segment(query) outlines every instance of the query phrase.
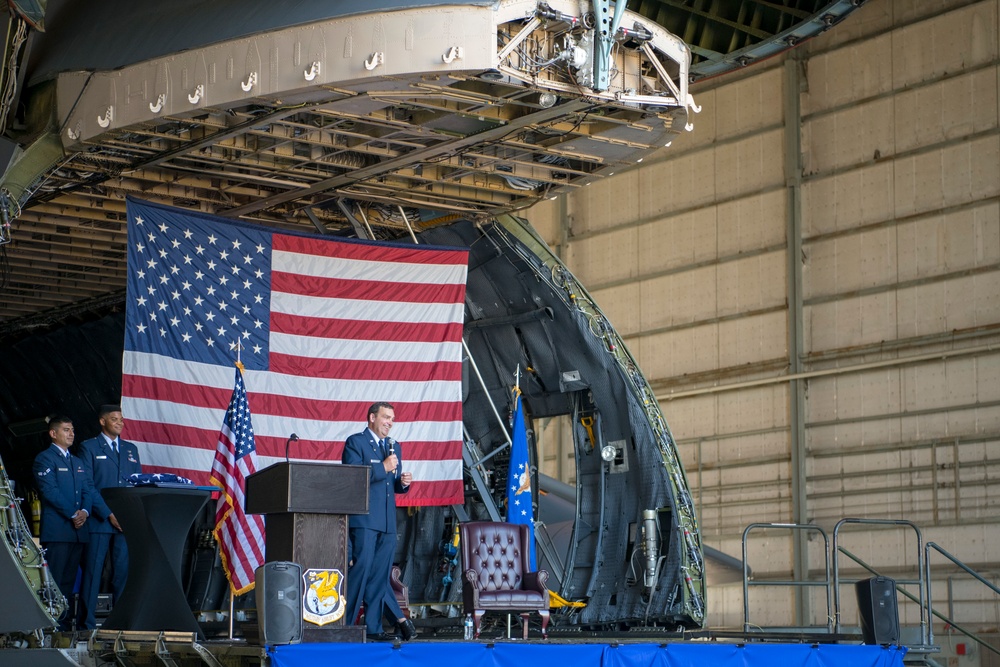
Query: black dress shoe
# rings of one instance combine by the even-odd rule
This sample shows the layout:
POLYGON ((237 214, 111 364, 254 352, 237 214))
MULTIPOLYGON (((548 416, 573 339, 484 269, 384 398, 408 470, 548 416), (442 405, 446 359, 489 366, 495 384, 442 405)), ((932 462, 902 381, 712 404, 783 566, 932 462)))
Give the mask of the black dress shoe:
POLYGON ((416 628, 410 619, 403 619, 403 621, 397 623, 397 627, 401 636, 403 641, 408 641, 416 635, 416 628))
POLYGON ((366 639, 369 641, 395 641, 396 637, 393 635, 383 632, 379 633, 366 634, 366 639))

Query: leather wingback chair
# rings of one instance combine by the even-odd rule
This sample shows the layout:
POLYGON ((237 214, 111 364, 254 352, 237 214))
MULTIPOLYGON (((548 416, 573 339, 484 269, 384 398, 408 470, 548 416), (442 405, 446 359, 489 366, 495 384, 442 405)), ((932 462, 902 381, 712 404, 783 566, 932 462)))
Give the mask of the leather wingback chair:
POLYGON ((401 568, 397 565, 393 564, 390 574, 390 584, 397 601, 405 617, 410 618, 408 587, 401 581, 401 568))
POLYGON ((549 573, 544 570, 529 572, 530 560, 529 530, 527 525, 496 522, 470 522, 460 525, 463 575, 463 593, 464 613, 473 615, 475 636, 479 638, 482 618, 486 611, 518 612, 522 620, 522 637, 527 638, 529 613, 536 610, 541 618, 542 636, 546 637, 549 618, 549 594, 546 586, 549 573))
MULTIPOLYGON (((390 573, 390 586, 404 616, 409 619, 411 615, 409 607, 409 602, 408 587, 401 581, 402 573, 399 565, 393 564, 390 573)), ((353 624, 363 624, 363 618, 366 610, 363 602, 358 615, 353 624)))

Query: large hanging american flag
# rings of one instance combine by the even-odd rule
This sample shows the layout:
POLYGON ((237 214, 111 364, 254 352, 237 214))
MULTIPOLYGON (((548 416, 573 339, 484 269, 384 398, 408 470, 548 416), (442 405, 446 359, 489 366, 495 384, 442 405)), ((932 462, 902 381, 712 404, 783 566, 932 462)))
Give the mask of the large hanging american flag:
POLYGON ((378 400, 393 403, 398 421, 393 433, 401 444, 404 464, 414 477, 411 492, 399 498, 400 505, 443 505, 463 502, 462 467, 461 342, 468 254, 464 249, 363 242, 281 232, 211 216, 128 199, 128 272, 122 406, 127 419, 127 437, 140 446, 145 469, 178 473, 205 484, 218 440, 219 421, 232 389, 232 364, 241 346, 248 395, 254 407, 256 442, 261 468, 283 459, 288 436, 298 434, 290 455, 297 460, 339 461, 346 436, 364 429, 368 405, 378 400))
POLYGON ((265 562, 265 529, 263 516, 245 514, 245 479, 257 471, 257 458, 251 414, 241 370, 238 366, 231 399, 222 424, 210 476, 211 482, 222 490, 217 505, 215 529, 213 533, 219 544, 224 567, 233 593, 237 595, 245 593, 255 585, 255 570, 265 562))

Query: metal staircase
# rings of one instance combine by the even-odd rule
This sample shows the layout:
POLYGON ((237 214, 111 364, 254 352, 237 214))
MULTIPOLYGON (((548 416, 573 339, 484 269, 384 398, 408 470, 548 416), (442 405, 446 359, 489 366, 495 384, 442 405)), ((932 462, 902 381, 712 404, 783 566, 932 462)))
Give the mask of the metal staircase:
POLYGON ((895 580, 896 593, 917 604, 919 611, 919 625, 901 626, 899 644, 907 647, 905 664, 939 666, 933 656, 941 651, 934 641, 933 621, 935 617, 978 644, 982 649, 1000 656, 1000 651, 974 632, 958 624, 950 617, 934 608, 933 603, 930 559, 933 551, 1000 597, 1000 589, 966 564, 934 542, 925 543, 920 528, 908 520, 899 520, 844 518, 834 527, 832 543, 825 529, 813 524, 772 523, 756 523, 746 526, 742 536, 744 619, 744 632, 749 640, 756 635, 770 634, 766 629, 750 621, 749 588, 756 586, 820 587, 826 591, 826 625, 808 628, 817 638, 827 634, 830 640, 839 642, 862 641, 859 628, 844 628, 841 621, 843 608, 840 592, 841 586, 856 583, 856 579, 847 580, 841 576, 840 557, 845 556, 873 576, 886 576, 881 572, 839 544, 842 530, 847 525, 876 526, 894 526, 912 529, 916 537, 916 578, 895 580), (824 574, 823 579, 791 580, 754 580, 748 560, 748 538, 752 533, 763 529, 813 532, 823 538, 824 574), (916 595, 908 588, 915 587, 916 595))

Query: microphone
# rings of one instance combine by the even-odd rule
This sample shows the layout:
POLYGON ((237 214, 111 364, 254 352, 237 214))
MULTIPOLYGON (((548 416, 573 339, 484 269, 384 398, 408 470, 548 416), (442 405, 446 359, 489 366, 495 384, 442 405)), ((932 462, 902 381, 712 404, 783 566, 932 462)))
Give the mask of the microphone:
MULTIPOLYGON (((387 437, 387 441, 389 446, 389 451, 390 455, 395 455, 394 447, 396 443, 391 437, 387 437)), ((394 477, 399 477, 400 473, 398 462, 396 469, 394 472, 394 477)))
POLYGON ((285 453, 286 463, 290 462, 289 461, 289 446, 291 442, 297 442, 299 439, 297 435, 293 432, 289 437, 286 442, 285 453))

